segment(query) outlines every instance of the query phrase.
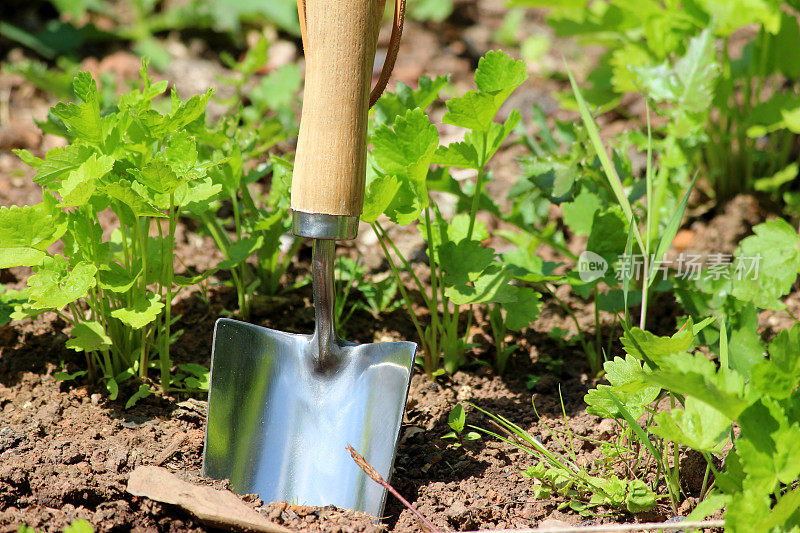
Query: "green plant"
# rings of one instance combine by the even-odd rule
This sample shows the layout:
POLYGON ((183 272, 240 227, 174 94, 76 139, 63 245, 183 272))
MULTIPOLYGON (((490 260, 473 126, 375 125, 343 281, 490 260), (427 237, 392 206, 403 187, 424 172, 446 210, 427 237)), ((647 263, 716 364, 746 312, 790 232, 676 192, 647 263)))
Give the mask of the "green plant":
MULTIPOLYGON (((94 529, 89 522, 83 519, 79 519, 72 522, 64 529, 64 533, 93 533, 94 529)), ((17 533, 38 533, 35 529, 25 525, 20 525, 17 530, 17 533)))
POLYGON ((18 319, 35 316, 49 310, 58 313, 71 327, 67 347, 85 354, 89 378, 102 380, 115 399, 119 383, 137 374, 144 379, 155 365, 160 371, 161 390, 165 392, 180 386, 171 379, 170 345, 182 332, 173 330, 172 301, 180 289, 198 280, 174 274, 173 258, 178 214, 207 205, 220 191, 206 174, 220 161, 198 160, 197 140, 205 134, 204 110, 212 91, 182 101, 173 91, 170 111, 164 115, 153 108, 153 100, 166 90, 166 82, 152 84, 144 61, 141 69, 142 89, 124 94, 115 108, 100 110, 96 83, 86 71, 76 76, 72 84, 80 102, 56 104, 42 129, 61 135, 69 140, 67 147, 51 149, 43 160, 22 149, 16 152, 25 162, 38 170, 34 179, 43 189, 43 202, 32 206, 0 208, 2 267, 30 266, 35 273, 27 279, 26 302, 18 306, 11 318, 18 319), (120 227, 103 226, 104 213, 112 213, 120 227), (46 251, 59 240, 64 246, 59 254, 46 251), (157 352, 157 362, 150 355, 157 352))
POLYGON ((537 136, 529 135, 522 139, 532 153, 520 159, 523 175, 511 190, 512 210, 502 214, 504 220, 516 226, 518 230, 498 233, 517 247, 503 256, 518 281, 527 283, 556 300, 573 322, 591 370, 594 375, 602 371, 603 358, 614 339, 612 334, 606 340, 601 333, 601 312, 610 313, 618 326, 616 315, 622 313, 626 324, 630 323, 629 308, 640 304, 639 324, 645 324, 651 292, 667 290, 670 286, 660 268, 666 252, 679 228, 694 181, 680 187, 687 170, 682 161, 672 160, 662 145, 654 145, 649 122, 646 135, 635 133, 622 134, 612 141, 609 150, 601 139, 595 120, 575 81, 569 74, 582 121, 578 124, 557 121, 551 129, 540 110, 535 110, 534 118, 539 130, 537 136), (556 285, 569 284, 577 295, 594 303, 595 339, 589 341, 572 309, 556 295, 556 285), (564 231, 541 215, 537 205, 559 204, 563 214, 563 225, 574 235, 587 236, 586 251, 577 256, 566 248, 564 231), (574 267, 563 274, 554 273, 560 264, 542 261, 537 249, 543 245, 551 247, 573 262, 574 267), (629 154, 634 149, 647 154, 643 178, 635 175, 629 154), (631 288, 639 286, 644 290, 632 294, 631 288))
POLYGON ((50 0, 62 17, 47 21, 40 30, 31 32, 5 21, 0 22, 0 35, 32 50, 41 56, 50 59, 79 55, 87 45, 115 40, 130 41, 134 50, 140 55, 151 58, 154 66, 161 70, 169 66, 172 56, 157 36, 165 32, 189 29, 224 34, 237 45, 241 40, 242 25, 270 24, 299 37, 300 31, 295 0, 273 0, 266 2, 223 0, 212 2, 197 0, 173 4, 152 0, 126 0, 120 3, 107 0, 50 0), (98 29, 97 19, 102 19, 103 30, 98 29))
MULTIPOLYGON (((781 298, 789 293, 800 272, 800 234, 781 218, 755 226, 753 235, 741 241, 731 264, 732 278, 706 279, 684 283, 677 293, 691 315, 673 337, 659 337, 639 328, 627 328, 621 340, 626 355, 605 363, 608 385, 599 385, 585 396, 588 412, 616 420, 652 454, 669 492, 674 509, 680 501, 679 462, 682 446, 704 455, 707 465, 698 506, 691 518, 701 518, 726 506, 726 527, 733 531, 787 531, 796 525, 796 481, 800 473, 800 450, 793 444, 800 435, 800 424, 794 408, 800 376, 798 357, 800 350, 800 325, 780 332, 767 347, 758 334, 756 315, 757 309, 786 309, 781 298), (691 318, 713 313, 718 315, 697 323, 691 318), (663 399, 669 399, 669 411, 655 408, 663 399), (698 347, 717 357, 712 361, 698 347), (754 272, 751 262, 755 257, 759 262, 754 272), (733 451, 728 451, 727 443, 733 443, 733 451), (725 459, 720 470, 718 458, 725 459)), ((628 467, 636 470, 639 460, 628 467)))
POLYGON ((11 320, 16 306, 23 304, 27 299, 24 294, 19 291, 13 290, 9 290, 4 286, 0 284, 0 327, 7 325, 11 320))
POLYGON ((606 52, 586 80, 592 85, 586 95, 592 105, 606 109, 617 106, 623 93, 642 92, 658 105, 657 110, 668 118, 667 126, 659 129, 659 137, 675 156, 701 165, 719 201, 723 201, 740 192, 782 188, 797 175, 797 168, 790 163, 798 147, 797 136, 800 131, 799 62, 795 54, 782 52, 800 47, 800 24, 797 17, 800 4, 793 0, 687 0, 650 0, 640 3, 623 0, 597 0, 587 3, 564 0, 543 3, 538 0, 511 0, 510 5, 549 7, 548 22, 560 36, 575 36, 582 41, 604 45, 606 52), (744 28, 756 28, 755 32, 743 33, 744 28), (739 46, 744 37, 744 49, 739 46))
POLYGON ((444 439, 448 439, 452 438, 458 441, 455 445, 455 447, 463 447, 465 438, 467 440, 475 440, 480 439, 480 434, 473 431, 464 432, 466 421, 466 415, 462 405, 458 403, 451 411, 448 416, 448 424, 452 431, 451 431, 442 437, 444 439))
POLYGON ((420 21, 426 21, 441 22, 447 19, 452 13, 454 8, 453 4, 453 0, 408 0, 408 8, 409 16, 414 19, 420 21))
POLYGON ((636 328, 627 335, 629 352, 647 363, 635 373, 636 380, 667 389, 678 401, 671 410, 657 413, 653 419, 658 425, 650 429, 652 433, 703 453, 714 476, 713 492, 703 510, 704 514, 725 507, 726 528, 732 531, 787 531, 800 525, 796 512, 798 493, 796 482, 800 473, 800 450, 797 446, 800 430, 795 408, 800 380, 798 357, 800 350, 800 326, 796 325, 790 330, 780 332, 767 348, 768 358, 764 357, 765 349, 760 344, 754 351, 732 358, 723 332, 719 353, 719 367, 702 354, 690 349, 694 337, 692 328, 686 328, 680 343, 651 335, 636 328), (712 455, 724 455, 723 469, 716 468, 712 455), (726 441, 733 441, 733 449, 726 452, 726 441), (732 431, 734 424, 740 431, 732 431))
POLYGON ((348 257, 338 256, 334 266, 334 272, 336 291, 334 306, 334 318, 338 336, 343 336, 344 327, 358 307, 358 304, 349 299, 352 288, 365 282, 364 277, 366 270, 360 263, 360 258, 354 260, 348 257), (347 301, 350 300, 349 307, 347 301))
POLYGON ((303 239, 291 238, 286 247, 282 246, 282 239, 288 232, 290 223, 288 195, 292 164, 276 157, 252 167, 251 161, 257 162, 277 144, 296 134, 298 127, 295 109, 301 82, 298 66, 291 64, 262 77, 259 84, 250 90, 245 90, 245 84, 268 60, 269 42, 262 38, 237 62, 222 56, 236 74, 230 80, 237 93, 225 102, 229 107, 229 113, 203 140, 204 157, 218 157, 223 163, 209 172, 212 183, 221 188, 220 201, 209 204, 207 209, 194 211, 205 231, 213 240, 226 259, 216 268, 229 271, 237 293, 239 312, 246 320, 250 315, 251 300, 256 293, 272 297, 281 291, 281 280, 303 243, 303 239), (268 187, 261 188, 257 182, 269 179, 268 187), (253 254, 257 257, 254 266, 247 261, 253 254))
MULTIPOLYGON (((574 443, 575 437, 565 420, 566 429, 561 436, 547 425, 542 424, 554 443, 560 447, 560 452, 551 451, 540 440, 509 420, 473 405, 478 410, 487 416, 502 434, 473 426, 472 427, 512 445, 537 459, 536 464, 526 470, 525 475, 534 479, 535 497, 548 498, 555 494, 565 497, 566 501, 559 508, 569 508, 583 515, 591 515, 593 508, 601 505, 622 508, 632 513, 647 511, 655 507, 656 495, 644 481, 636 477, 625 479, 613 474, 611 469, 603 465, 595 465, 592 469, 579 464, 574 443)), ((617 450, 621 447, 614 444, 613 449, 617 450)))
MULTIPOLYGON (((501 319, 494 324, 513 329, 526 326, 539 314, 538 295, 526 287, 511 283, 513 273, 498 258, 496 252, 481 242, 489 237, 485 226, 476 219, 479 209, 498 210, 483 190, 490 176, 486 164, 518 124, 521 116, 514 110, 504 124, 494 121, 502 104, 527 77, 525 64, 501 52, 489 52, 479 63, 475 76, 477 90, 449 100, 443 122, 466 129, 465 141, 439 147, 438 133, 423 111, 435 99, 447 80, 422 80, 416 92, 401 86, 396 95, 385 95, 376 107, 377 126, 374 131, 363 220, 372 224, 395 277, 400 281, 401 269, 411 278, 430 317, 430 323, 424 326, 416 316, 412 295, 399 283, 406 308, 422 341, 421 365, 430 378, 442 369, 451 373, 464 364, 472 315, 468 312, 466 327, 461 324, 462 310, 477 305, 502 303, 501 319), (400 226, 416 222, 416 227, 427 244, 431 275, 430 290, 426 289, 408 261, 391 239, 378 220, 381 213, 400 226), (456 196, 458 213, 448 222, 430 196, 431 189, 456 196), (477 172, 476 182, 458 182, 448 172, 452 166, 477 172), (442 167, 431 172, 431 163, 442 167)), ((504 364, 508 354, 505 346, 498 346, 498 363, 504 364)), ((499 332, 495 338, 505 338, 499 332)))
POLYGON ((377 281, 360 262, 360 257, 354 260, 348 257, 340 256, 336 259, 335 270, 335 275, 337 290, 334 308, 335 321, 338 334, 343 335, 344 327, 356 310, 363 310, 370 313, 376 318, 401 306, 402 302, 395 298, 397 291, 397 281, 391 274, 377 281))

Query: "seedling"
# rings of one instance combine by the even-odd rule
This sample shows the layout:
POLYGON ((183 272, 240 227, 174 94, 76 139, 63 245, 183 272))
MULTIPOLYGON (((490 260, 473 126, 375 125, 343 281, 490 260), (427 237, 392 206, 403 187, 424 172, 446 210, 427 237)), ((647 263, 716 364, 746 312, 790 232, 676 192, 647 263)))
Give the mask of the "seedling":
POLYGON ((644 482, 636 478, 628 479, 622 478, 608 471, 592 472, 578 462, 574 446, 575 436, 566 424, 566 443, 557 432, 542 424, 551 437, 552 441, 562 448, 560 452, 550 451, 540 440, 506 418, 491 413, 473 405, 477 409, 489 417, 501 433, 497 433, 481 428, 476 428, 482 432, 495 437, 537 458, 537 463, 525 471, 525 475, 535 480, 534 490, 538 498, 546 498, 556 494, 566 497, 567 501, 562 504, 562 508, 569 508, 585 515, 591 515, 593 509, 601 505, 623 508, 632 513, 646 511, 655 507, 656 495, 644 482))
MULTIPOLYGON (((527 78, 526 65, 502 52, 489 52, 480 61, 474 78, 477 90, 449 100, 443 122, 466 129, 465 141, 440 147, 437 130, 423 111, 438 95, 446 80, 421 80, 419 90, 412 91, 403 85, 397 95, 387 95, 378 103, 376 116, 383 121, 375 130, 371 155, 375 171, 369 180, 362 220, 372 224, 400 289, 408 312, 422 341, 422 353, 418 361, 431 379, 442 370, 452 373, 466 362, 466 353, 473 345, 468 338, 473 312, 467 312, 464 326, 462 311, 494 303, 504 305, 497 321, 497 338, 502 339, 505 328, 516 329, 527 326, 539 314, 538 293, 523 285, 512 283, 513 273, 493 249, 482 244, 489 236, 484 225, 476 219, 479 209, 497 213, 499 209, 484 191, 490 176, 487 163, 520 122, 521 115, 515 109, 503 124, 494 121, 503 103, 527 78), (404 255, 390 238, 377 219, 383 213, 393 222, 403 225, 414 222, 426 244, 431 275, 429 288, 424 285, 404 255), (429 195, 429 189, 449 193, 457 198, 459 213, 447 221, 429 195), (410 277, 429 312, 430 324, 424 324, 418 319, 411 296, 402 284, 401 272, 410 277), (451 166, 476 172, 475 183, 460 184, 449 173, 451 166), (430 171, 432 163, 443 167, 430 171)), ((503 370, 509 350, 503 344, 499 347, 498 370, 503 370)))
POLYGON ((466 415, 462 405, 458 404, 450 411, 448 418, 448 425, 453 430, 442 437, 444 439, 455 438, 458 442, 453 446, 458 447, 462 447, 464 444, 464 440, 475 440, 480 439, 480 434, 473 431, 464 432, 466 421, 466 415))
POLYGON ((180 212, 204 211, 221 190, 207 175, 220 163, 219 158, 200 159, 197 138, 205 134, 204 109, 213 91, 182 101, 173 91, 171 111, 165 115, 153 109, 153 100, 166 90, 166 82, 152 83, 144 60, 141 71, 142 89, 123 94, 116 109, 101 115, 97 85, 87 71, 76 76, 72 87, 80 102, 56 104, 43 128, 50 133, 59 134, 71 141, 66 147, 51 149, 43 160, 22 149, 16 153, 38 172, 34 179, 43 189, 43 202, 32 206, 0 208, 2 267, 30 266, 35 273, 27 279, 26 300, 18 305, 11 318, 19 320, 48 311, 57 312, 71 327, 67 347, 85 354, 89 379, 102 381, 115 399, 121 382, 137 375, 145 379, 153 366, 160 370, 161 391, 167 392, 171 388, 169 347, 182 332, 173 330, 172 300, 182 288, 198 282, 204 277, 186 278, 174 274, 175 231, 180 212), (109 234, 99 222, 98 213, 110 209, 121 224, 109 234), (61 240, 62 252, 50 254, 47 247, 61 240), (159 356, 155 365, 150 356, 154 351, 159 356))

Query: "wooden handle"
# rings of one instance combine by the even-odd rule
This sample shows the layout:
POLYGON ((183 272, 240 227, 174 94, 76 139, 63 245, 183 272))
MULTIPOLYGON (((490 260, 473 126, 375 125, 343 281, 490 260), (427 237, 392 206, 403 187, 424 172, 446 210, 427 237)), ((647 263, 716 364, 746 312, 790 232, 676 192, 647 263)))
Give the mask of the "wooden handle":
POLYGON ((305 40, 306 74, 304 98, 292 187, 291 206, 294 211, 332 215, 359 216, 362 210, 366 169, 366 141, 370 88, 380 22, 386 0, 305 0, 305 40))

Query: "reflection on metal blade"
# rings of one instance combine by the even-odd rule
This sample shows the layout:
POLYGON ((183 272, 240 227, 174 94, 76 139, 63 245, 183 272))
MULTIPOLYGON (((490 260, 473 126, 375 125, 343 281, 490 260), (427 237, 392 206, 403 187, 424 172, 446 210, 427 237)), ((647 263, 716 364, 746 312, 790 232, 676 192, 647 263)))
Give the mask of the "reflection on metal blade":
POLYGON ((312 336, 286 333, 229 319, 219 319, 215 329, 203 470, 205 475, 219 479, 229 478, 235 491, 241 494, 256 493, 266 502, 282 500, 298 504, 323 506, 329 504, 380 515, 385 499, 385 490, 371 480, 356 466, 346 449, 349 443, 387 480, 391 471, 416 348, 410 341, 358 345, 340 341, 343 363, 335 369, 315 371, 312 336))

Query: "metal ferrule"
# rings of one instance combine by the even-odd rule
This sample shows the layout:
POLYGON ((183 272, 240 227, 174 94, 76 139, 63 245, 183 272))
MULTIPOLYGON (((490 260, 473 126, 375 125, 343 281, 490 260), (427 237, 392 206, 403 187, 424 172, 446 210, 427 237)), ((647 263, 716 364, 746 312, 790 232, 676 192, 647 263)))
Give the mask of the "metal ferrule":
POLYGON ((337 240, 349 240, 355 238, 357 234, 359 217, 355 216, 339 215, 330 215, 318 213, 309 213, 292 210, 293 222, 292 231, 295 236, 318 239, 337 240))

